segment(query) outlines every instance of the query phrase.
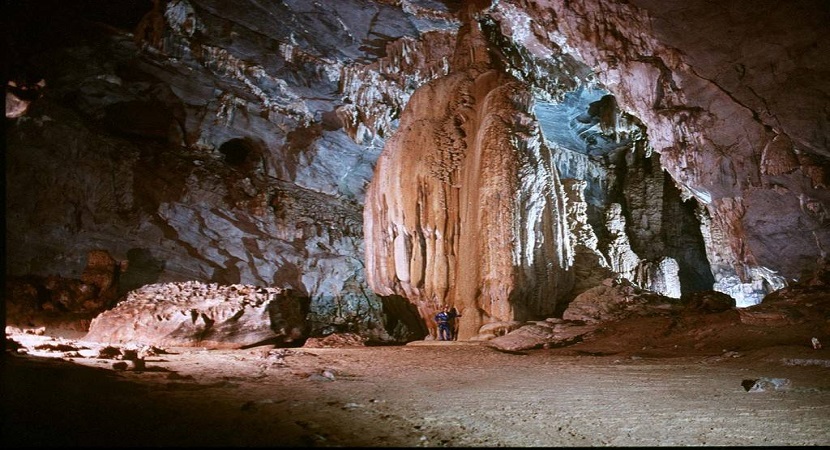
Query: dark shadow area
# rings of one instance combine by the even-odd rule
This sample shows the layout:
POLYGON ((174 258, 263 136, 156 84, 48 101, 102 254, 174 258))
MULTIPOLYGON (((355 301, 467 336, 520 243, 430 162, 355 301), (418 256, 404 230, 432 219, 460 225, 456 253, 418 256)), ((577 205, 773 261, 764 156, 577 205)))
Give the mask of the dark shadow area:
POLYGON ((109 130, 118 135, 130 138, 152 139, 164 142, 168 140, 171 129, 177 125, 173 114, 165 103, 153 100, 145 101, 133 100, 131 101, 119 102, 108 105, 104 110, 103 124, 109 130))
POLYGON ((149 249, 141 248, 134 248, 127 251, 128 267, 119 277, 118 295, 121 296, 132 290, 137 289, 145 285, 156 283, 164 269, 165 265, 164 261, 155 258, 149 249))
POLYGON ((60 359, 4 355, 3 360, 2 403, 3 407, 2 432, 4 447, 68 446, 118 446, 122 445, 149 446, 166 444, 176 426, 161 414, 148 396, 148 387, 124 380, 116 373, 110 370, 84 367, 60 359), (61 393, 56 399, 55 393, 61 393))
POLYGON ((701 225, 696 212, 700 204, 693 198, 683 201, 679 190, 668 176, 664 188, 664 201, 673 203, 664 205, 665 209, 673 208, 676 212, 674 220, 664 222, 663 229, 665 233, 666 253, 677 261, 679 268, 679 278, 683 292, 695 292, 711 290, 715 282, 706 253, 704 240, 701 230, 701 225))
POLYGON ((224 161, 231 166, 244 166, 252 152, 252 146, 243 139, 232 139, 222 144, 219 148, 219 152, 224 155, 224 161))
POLYGON ((120 0, 116 2, 108 0, 77 0, 73 1, 59 0, 6 0, 3 4, 3 27, 6 34, 7 57, 20 57, 24 59, 33 54, 39 53, 56 46, 69 46, 84 38, 88 34, 93 23, 126 31, 133 31, 143 16, 152 10, 153 0, 120 0), (10 48, 14 49, 12 53, 8 52, 10 48))
POLYGON ((394 295, 381 297, 383 315, 386 317, 385 328, 388 334, 398 341, 407 342, 424 339, 428 334, 426 326, 418 313, 416 305, 411 304, 406 298, 399 296, 394 295))
MULTIPOLYGON (((140 382, 127 379, 123 373, 107 369, 90 367, 55 358, 45 358, 4 353, 2 357, 2 442, 4 448, 37 447, 224 447, 266 446, 271 447, 307 447, 314 443, 297 424, 299 418, 278 407, 265 414, 252 414, 247 405, 255 404, 241 394, 234 395, 235 384, 225 380, 212 383, 199 383, 191 377, 173 372, 140 375, 140 382), (218 388, 231 389, 230 395, 215 396, 211 393, 218 388), (194 391, 205 391, 203 396, 188 395, 194 391), (259 431, 250 432, 250 426, 259 431)), ((334 428, 352 429, 361 425, 346 421, 334 428)))
POLYGON ((236 264, 241 260, 230 255, 225 261, 224 266, 218 266, 214 268, 214 271, 210 279, 211 283, 217 283, 223 285, 231 285, 240 283, 241 277, 240 271, 236 264))

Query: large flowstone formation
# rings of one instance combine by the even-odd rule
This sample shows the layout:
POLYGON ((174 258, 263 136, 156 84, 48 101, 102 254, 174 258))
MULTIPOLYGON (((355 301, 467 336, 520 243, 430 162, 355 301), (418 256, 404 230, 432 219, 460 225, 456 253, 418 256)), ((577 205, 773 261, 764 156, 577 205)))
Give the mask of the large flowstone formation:
POLYGON ((367 282, 380 295, 400 295, 415 303, 427 324, 442 306, 455 306, 461 312, 459 339, 477 335, 482 324, 497 321, 519 320, 555 314, 556 300, 570 291, 574 280, 568 270, 572 258, 565 220, 564 192, 532 112, 533 101, 528 86, 499 71, 490 68, 484 40, 473 29, 469 36, 460 36, 460 46, 473 55, 469 61, 457 61, 452 74, 423 86, 413 95, 403 113, 399 130, 388 142, 377 163, 375 177, 368 193, 364 216, 367 258, 367 282))

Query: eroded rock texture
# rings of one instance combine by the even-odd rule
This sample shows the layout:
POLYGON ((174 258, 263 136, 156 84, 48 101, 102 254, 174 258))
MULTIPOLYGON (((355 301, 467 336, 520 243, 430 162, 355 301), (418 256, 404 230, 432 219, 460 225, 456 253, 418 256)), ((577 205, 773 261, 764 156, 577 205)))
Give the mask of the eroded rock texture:
POLYGON ((592 68, 601 86, 613 93, 621 108, 644 122, 651 146, 660 154, 661 164, 682 190, 684 198, 693 198, 703 206, 706 251, 717 289, 734 296, 742 306, 759 302, 763 295, 800 276, 800 271, 826 255, 830 230, 828 223, 827 158, 828 118, 820 112, 828 99, 828 81, 822 74, 828 65, 827 6, 818 1, 731 3, 716 6, 706 1, 676 2, 639 1, 621 2, 585 0, 573 2, 540 1, 524 3, 500 2, 496 10, 502 27, 532 54, 544 59, 550 51, 539 43, 549 40, 592 68))
POLYGON ((414 302, 427 323, 442 305, 456 306, 461 313, 459 337, 463 339, 476 334, 483 323, 555 314, 556 300, 571 291, 572 275, 567 271, 572 258, 565 221, 564 193, 541 133, 532 115, 532 97, 527 85, 491 67, 485 40, 475 25, 459 37, 458 56, 452 74, 421 87, 406 105, 398 132, 389 140, 376 166, 376 176, 368 194, 364 215, 369 286, 382 295, 401 295, 414 302))
POLYGON ((217 348, 238 348, 266 343, 289 345, 294 342, 302 342, 308 334, 305 317, 307 305, 302 298, 294 297, 291 292, 273 288, 259 288, 247 285, 234 285, 224 286, 194 282, 147 285, 130 292, 127 297, 115 307, 99 315, 92 320, 89 330, 83 339, 95 342, 118 344, 128 343, 145 345, 217 348))
POLYGON ((102 305, 145 285, 184 281, 289 289, 309 299, 309 334, 352 332, 378 339, 411 340, 428 335, 432 310, 442 302, 462 308, 462 336, 479 336, 483 327, 561 315, 570 300, 608 278, 618 277, 671 298, 716 289, 748 307, 812 270, 830 247, 828 82, 830 12, 822 0, 718 2, 699 0, 378 1, 348 0, 263 2, 202 0, 65 2, 41 0, 8 4, 6 163, 7 275, 69 278, 106 293, 102 305), (84 274, 90 253, 99 251, 96 268, 84 274), (111 282, 100 275, 115 266, 111 282))

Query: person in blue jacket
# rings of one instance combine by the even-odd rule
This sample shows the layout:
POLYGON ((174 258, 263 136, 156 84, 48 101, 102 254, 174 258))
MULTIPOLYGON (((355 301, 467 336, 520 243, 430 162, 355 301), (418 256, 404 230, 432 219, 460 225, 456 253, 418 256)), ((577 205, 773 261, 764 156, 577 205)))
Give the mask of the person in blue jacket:
POLYGON ((438 328, 438 339, 443 341, 448 340, 452 340, 452 334, 451 329, 450 318, 448 313, 448 309, 445 305, 435 316, 434 319, 437 324, 438 328))

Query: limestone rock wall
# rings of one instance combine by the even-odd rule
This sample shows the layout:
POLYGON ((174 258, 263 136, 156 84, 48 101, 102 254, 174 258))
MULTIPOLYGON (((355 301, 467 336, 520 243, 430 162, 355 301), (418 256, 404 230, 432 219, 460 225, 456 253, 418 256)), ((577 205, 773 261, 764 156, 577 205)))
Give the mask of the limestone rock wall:
POLYGON ((308 315, 312 334, 354 330, 374 339, 402 339, 404 335, 422 336, 419 329, 401 329, 395 337, 384 328, 386 323, 413 323, 405 310, 384 307, 384 301, 365 287, 363 257, 362 202, 384 136, 396 127, 401 108, 416 85, 441 74, 448 54, 442 49, 455 37, 456 18, 440 5, 407 8, 381 2, 284 3, 269 13, 253 2, 228 8, 221 1, 157 1, 134 27, 120 31, 70 15, 65 19, 71 38, 30 49, 21 42, 22 36, 46 36, 50 14, 86 14, 78 4, 37 11, 46 25, 38 30, 9 31, 21 47, 14 68, 39 73, 48 87, 25 114, 9 122, 7 166, 8 194, 8 275, 36 274, 80 278, 89 251, 102 249, 125 267, 118 281, 118 295, 151 283, 193 281, 286 288, 311 299, 308 315))
POLYGON ((591 67, 598 81, 615 96, 622 109, 638 117, 647 127, 650 143, 661 156, 662 165, 687 196, 697 198, 709 215, 707 250, 718 289, 738 296, 738 305, 758 303, 761 294, 800 276, 800 271, 825 256, 830 240, 827 209, 828 119, 821 111, 828 101, 828 83, 823 71, 829 66, 827 23, 830 11, 818 1, 806 0, 783 3, 774 1, 713 3, 702 1, 637 1, 583 0, 564 2, 542 0, 531 2, 503 1, 494 6, 493 16, 499 18, 505 31, 532 54, 543 56, 551 52, 540 44, 547 41, 591 67))

